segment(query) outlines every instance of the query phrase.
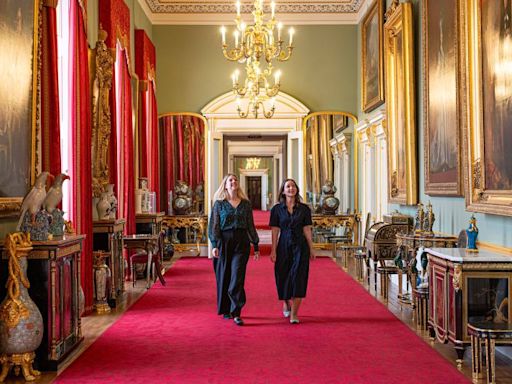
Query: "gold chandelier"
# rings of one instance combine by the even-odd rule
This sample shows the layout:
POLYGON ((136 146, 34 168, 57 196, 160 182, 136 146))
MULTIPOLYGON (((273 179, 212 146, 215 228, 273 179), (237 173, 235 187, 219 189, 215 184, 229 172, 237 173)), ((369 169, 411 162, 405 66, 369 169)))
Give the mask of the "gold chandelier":
POLYGON ((294 28, 289 28, 289 45, 283 49, 283 41, 281 37, 282 23, 278 23, 275 18, 275 2, 270 2, 271 16, 268 21, 264 22, 263 0, 255 0, 253 13, 254 25, 247 25, 242 21, 240 13, 241 5, 238 0, 236 4, 237 15, 235 19, 236 28, 233 34, 234 38, 234 48, 229 49, 226 40, 226 28, 221 26, 222 40, 222 50, 225 57, 229 60, 245 64, 245 79, 242 83, 239 79, 241 71, 237 70, 232 75, 233 93, 237 95, 238 113, 241 118, 247 118, 251 112, 256 119, 260 109, 266 118, 272 117, 275 110, 275 97, 279 91, 281 71, 276 71, 272 85, 269 80, 272 76, 274 60, 285 62, 292 56, 294 28), (242 107, 242 100, 246 96, 248 100, 244 111, 242 107), (266 111, 264 102, 270 101, 270 106, 266 111), (277 29, 277 37, 274 36, 274 29, 277 29))

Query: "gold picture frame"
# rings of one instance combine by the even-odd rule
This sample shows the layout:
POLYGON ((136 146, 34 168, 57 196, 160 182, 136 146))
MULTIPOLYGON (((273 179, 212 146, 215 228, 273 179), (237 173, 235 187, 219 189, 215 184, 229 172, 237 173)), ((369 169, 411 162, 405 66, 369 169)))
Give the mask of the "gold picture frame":
POLYGON ((388 192, 389 202, 394 203, 412 205, 417 203, 418 195, 416 135, 415 120, 415 99, 414 56, 412 19, 412 3, 399 3, 398 0, 394 0, 387 12, 384 27, 385 64, 386 86, 386 104, 388 124, 388 192))
POLYGON ((423 33, 422 37, 423 57, 423 107, 424 135, 424 157, 425 193, 429 195, 448 196, 462 196, 463 184, 462 177, 461 144, 460 81, 459 76, 464 70, 460 67, 461 61, 458 39, 461 23, 458 18, 460 1, 430 0, 423 0, 422 5, 422 17, 423 33))
POLYGON ((467 126, 464 130, 465 168, 466 208, 470 211, 509 216, 512 216, 512 158, 510 150, 512 143, 512 132, 510 128, 512 121, 512 108, 510 104, 512 97, 512 86, 508 69, 512 54, 510 50, 510 36, 504 33, 504 18, 509 17, 509 13, 505 11, 503 2, 482 2, 475 0, 466 0, 462 9, 466 24, 464 53, 467 58, 467 66, 465 82, 467 89, 467 108, 464 112, 467 117, 467 126))
POLYGON ((38 57, 40 0, 36 0, 32 2, 10 2, 4 6, 0 18, 0 22, 4 27, 0 40, 3 55, 13 59, 5 61, 0 76, 0 98, 3 106, 0 114, 0 217, 14 217, 18 215, 24 195, 28 192, 35 179, 36 147, 37 124, 38 76, 39 62, 38 57))
POLYGON ((375 0, 369 9, 362 22, 362 107, 364 112, 367 113, 384 103, 383 53, 383 43, 382 39, 383 21, 384 14, 383 11, 383 0, 375 0))

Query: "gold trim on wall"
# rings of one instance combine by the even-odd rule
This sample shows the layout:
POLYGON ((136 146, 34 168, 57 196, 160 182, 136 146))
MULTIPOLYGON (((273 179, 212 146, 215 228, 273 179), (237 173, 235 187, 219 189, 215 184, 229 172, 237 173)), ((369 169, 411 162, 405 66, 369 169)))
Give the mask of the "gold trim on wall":
MULTIPOLYGON (((461 9, 466 25, 464 39, 466 43, 464 50, 464 55, 467 59, 465 74, 465 83, 467 87, 467 96, 468 100, 465 104, 464 114, 467 118, 467 126, 463 130, 465 162, 464 178, 466 190, 465 196, 466 200, 466 209, 470 211, 501 215, 512 216, 512 189, 501 189, 488 187, 486 180, 493 168, 497 168, 493 172, 499 176, 500 169, 487 163, 485 150, 486 146, 486 139, 495 139, 491 124, 485 124, 485 113, 493 113, 484 104, 484 93, 488 83, 486 82, 483 64, 485 45, 483 33, 482 16, 482 2, 475 0, 467 0, 461 9)), ((508 156, 508 162, 512 162, 510 155, 510 149, 506 146, 511 144, 502 139, 495 140, 504 146, 504 156, 508 156)), ((485 6, 497 6, 498 2, 486 2, 485 6)), ((499 39, 492 42, 493 47, 504 42, 499 39)), ((506 126, 505 130, 510 132, 510 126, 506 126)), ((509 94, 510 88, 504 90, 509 94)), ((487 55, 485 59, 491 60, 487 55)))
POLYGON ((394 203, 412 205, 417 203, 418 193, 416 136, 415 117, 415 95, 414 56, 412 18, 412 3, 399 3, 395 1, 386 14, 387 19, 384 27, 386 83, 386 103, 388 126, 388 175, 389 179, 388 188, 389 202, 394 203))
POLYGON ((362 110, 367 113, 384 103, 384 83, 383 60, 383 41, 382 37, 384 13, 383 10, 383 0, 375 0, 368 10, 362 22, 361 27, 362 37, 361 41, 362 53, 361 92, 362 96, 362 110), (377 18, 377 36, 370 36, 372 40, 377 40, 378 51, 368 53, 367 50, 370 41, 368 41, 368 30, 375 18, 377 18), (370 98, 368 94, 369 87, 373 84, 377 87, 377 94, 370 98), (377 60, 377 68, 369 66, 371 60, 377 60), (372 75, 377 77, 375 78, 366 75, 372 75), (372 73, 368 73, 370 69, 372 73))

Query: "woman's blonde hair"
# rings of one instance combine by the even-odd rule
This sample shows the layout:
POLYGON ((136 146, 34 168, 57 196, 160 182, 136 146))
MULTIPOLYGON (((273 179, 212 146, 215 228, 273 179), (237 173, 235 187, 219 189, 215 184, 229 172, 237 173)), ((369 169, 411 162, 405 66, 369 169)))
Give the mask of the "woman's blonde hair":
MULTIPOLYGON (((236 178, 238 182, 238 178, 235 174, 229 173, 223 178, 223 179, 218 189, 215 193, 213 199, 214 201, 221 200, 226 200, 228 196, 227 192, 226 191, 226 183, 228 178, 232 176, 236 178)), ((249 200, 248 199, 245 193, 239 185, 238 189, 237 190, 237 195, 240 199, 247 200, 249 200)))

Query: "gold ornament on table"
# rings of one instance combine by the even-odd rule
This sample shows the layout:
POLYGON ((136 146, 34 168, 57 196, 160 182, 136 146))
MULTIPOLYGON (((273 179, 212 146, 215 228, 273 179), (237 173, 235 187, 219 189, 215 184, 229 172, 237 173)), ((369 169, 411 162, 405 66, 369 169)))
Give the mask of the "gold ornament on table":
POLYGON ((274 75, 274 81, 272 86, 270 79, 274 68, 272 64, 274 60, 283 62, 290 59, 293 48, 293 38, 294 32, 293 28, 289 28, 289 43, 285 49, 281 36, 282 24, 276 21, 275 14, 276 3, 272 1, 270 5, 271 15, 268 21, 264 21, 263 0, 255 0, 253 13, 254 21, 252 25, 248 25, 241 19, 241 5, 239 0, 236 4, 237 14, 235 20, 236 28, 233 34, 234 38, 234 48, 229 49, 226 40, 226 28, 221 26, 222 40, 222 50, 225 57, 229 60, 245 64, 246 77, 242 85, 239 79, 240 71, 236 70, 232 75, 233 91, 238 97, 238 113, 241 118, 247 118, 251 112, 254 118, 258 118, 260 107, 265 118, 271 118, 275 110, 275 102, 274 97, 279 93, 281 72, 277 71, 274 75), (248 99, 245 111, 242 110, 242 97, 248 99), (266 112, 264 102, 270 101, 270 108, 266 112), (275 30, 277 28, 277 36, 274 36, 275 30))
POLYGON ((28 292, 30 284, 26 276, 27 264, 27 257, 32 248, 30 240, 30 234, 17 232, 7 235, 5 245, 8 255, 8 279, 6 284, 7 294, 0 306, 0 363, 2 367, 0 375, 0 382, 4 381, 10 370, 14 368, 15 373, 19 374, 20 369, 26 381, 33 381, 41 373, 33 369, 32 364, 35 357, 35 351, 41 343, 43 335, 43 320, 38 308, 31 299, 28 292))
POLYGON ((424 207, 422 203, 420 201, 417 206, 417 210, 415 218, 414 231, 415 234, 421 234, 423 231, 424 222, 425 218, 425 213, 423 207, 424 207))
POLYGON ((429 202, 427 205, 427 211, 425 214, 423 225, 423 233, 428 236, 430 235, 432 236, 434 235, 433 230, 433 225, 435 221, 435 215, 433 211, 432 205, 429 200, 429 202))

